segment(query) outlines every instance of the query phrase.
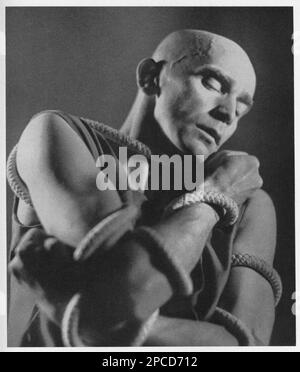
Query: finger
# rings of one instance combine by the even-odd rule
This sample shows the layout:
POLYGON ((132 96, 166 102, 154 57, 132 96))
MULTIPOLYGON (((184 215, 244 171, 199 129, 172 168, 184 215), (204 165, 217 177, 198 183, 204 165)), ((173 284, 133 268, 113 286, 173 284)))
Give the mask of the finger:
POLYGON ((57 260, 57 262, 73 261, 73 258, 74 248, 61 242, 57 239, 53 237, 49 237, 44 241, 43 246, 45 250, 46 251, 53 261, 57 260))
POLYGON ((24 282, 28 284, 29 286, 33 284, 34 281, 32 276, 29 272, 25 266, 23 261, 20 258, 17 254, 9 264, 8 267, 8 272, 14 275, 14 276, 20 284, 24 282))
POLYGON ((17 247, 16 252, 18 252, 39 246, 41 245, 48 236, 42 229, 38 228, 31 228, 28 232, 27 231, 21 239, 17 247))
POLYGON ((206 166, 209 166, 213 164, 223 157, 227 156, 242 155, 250 155, 246 152, 240 151, 227 150, 223 150, 216 153, 215 153, 208 158, 205 163, 206 163, 206 166))

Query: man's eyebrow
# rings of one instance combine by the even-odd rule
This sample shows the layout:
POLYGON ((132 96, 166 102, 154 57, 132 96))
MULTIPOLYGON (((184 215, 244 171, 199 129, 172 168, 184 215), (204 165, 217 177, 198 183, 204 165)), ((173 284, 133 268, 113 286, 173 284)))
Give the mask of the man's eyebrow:
POLYGON ((221 81, 223 83, 227 85, 230 85, 233 81, 228 75, 218 68, 214 66, 211 66, 205 65, 196 70, 196 74, 207 75, 209 75, 215 77, 221 81))

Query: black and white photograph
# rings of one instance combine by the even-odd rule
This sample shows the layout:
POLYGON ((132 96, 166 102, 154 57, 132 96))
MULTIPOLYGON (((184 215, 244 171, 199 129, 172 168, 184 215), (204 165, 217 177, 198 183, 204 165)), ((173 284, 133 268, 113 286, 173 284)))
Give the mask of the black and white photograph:
POLYGON ((196 347, 228 349, 246 347, 296 347, 296 291, 294 106, 295 8, 288 3, 284 6, 212 6, 200 2, 191 6, 91 6, 5 6, 6 65, 6 238, 7 316, 7 348, 65 348, 130 347, 134 350, 149 350, 153 347, 179 349, 196 347))

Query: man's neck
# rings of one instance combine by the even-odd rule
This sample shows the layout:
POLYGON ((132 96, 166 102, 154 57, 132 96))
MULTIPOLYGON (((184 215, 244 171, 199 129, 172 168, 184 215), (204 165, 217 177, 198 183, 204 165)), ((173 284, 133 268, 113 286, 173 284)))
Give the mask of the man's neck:
MULTIPOLYGON (((168 139, 168 138, 164 133, 159 124, 154 117, 154 109, 155 99, 152 97, 147 97, 140 92, 139 93, 121 129, 121 132, 131 137, 140 141, 149 147, 153 155, 162 155, 164 154, 170 156, 177 154, 181 156, 185 155, 168 139)), ((148 199, 154 201, 158 207, 158 210, 169 203, 173 199, 181 194, 182 191, 173 190, 173 186, 172 185, 168 191, 160 190, 153 191, 149 190, 146 193, 148 199)))
POLYGON ((176 154, 183 155, 183 153, 170 141, 161 128, 161 127, 154 117, 154 113, 155 97, 147 97, 140 93, 139 93, 121 129, 121 132, 131 137, 140 141, 149 147, 152 154, 159 155, 165 154, 169 156, 176 154))

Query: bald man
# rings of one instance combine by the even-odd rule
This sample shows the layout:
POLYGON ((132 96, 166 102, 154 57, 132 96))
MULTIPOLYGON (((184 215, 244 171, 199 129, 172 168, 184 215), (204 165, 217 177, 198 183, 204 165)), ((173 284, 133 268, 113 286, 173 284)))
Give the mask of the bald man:
POLYGON ((181 30, 168 35, 157 48, 152 57, 141 61, 137 69, 138 95, 119 133, 102 124, 56 111, 46 111, 32 117, 9 161, 9 181, 16 195, 14 214, 14 229, 10 268, 13 274, 10 324, 13 344, 28 346, 109 346, 133 345, 156 346, 267 345, 270 341, 274 319, 274 286, 271 279, 276 240, 276 221, 273 203, 263 190, 258 159, 243 152, 218 150, 236 131, 239 121, 252 107, 256 81, 254 69, 245 51, 234 42, 218 35, 198 30, 181 30), (138 192, 98 191, 95 181, 99 172, 95 160, 103 153, 115 154, 120 146, 126 146, 131 154, 158 155, 204 155, 206 168, 204 190, 226 198, 239 207, 238 219, 231 227, 220 226, 222 215, 217 205, 203 201, 166 213, 165 209, 174 198, 187 192, 146 190, 145 196, 138 192), (94 254, 83 262, 73 259, 92 234, 94 254), (29 303, 27 311, 34 309, 30 320, 18 317, 22 292, 29 303), (233 264, 232 256, 242 258, 244 263, 233 264), (126 226, 131 217, 131 227, 126 226))

